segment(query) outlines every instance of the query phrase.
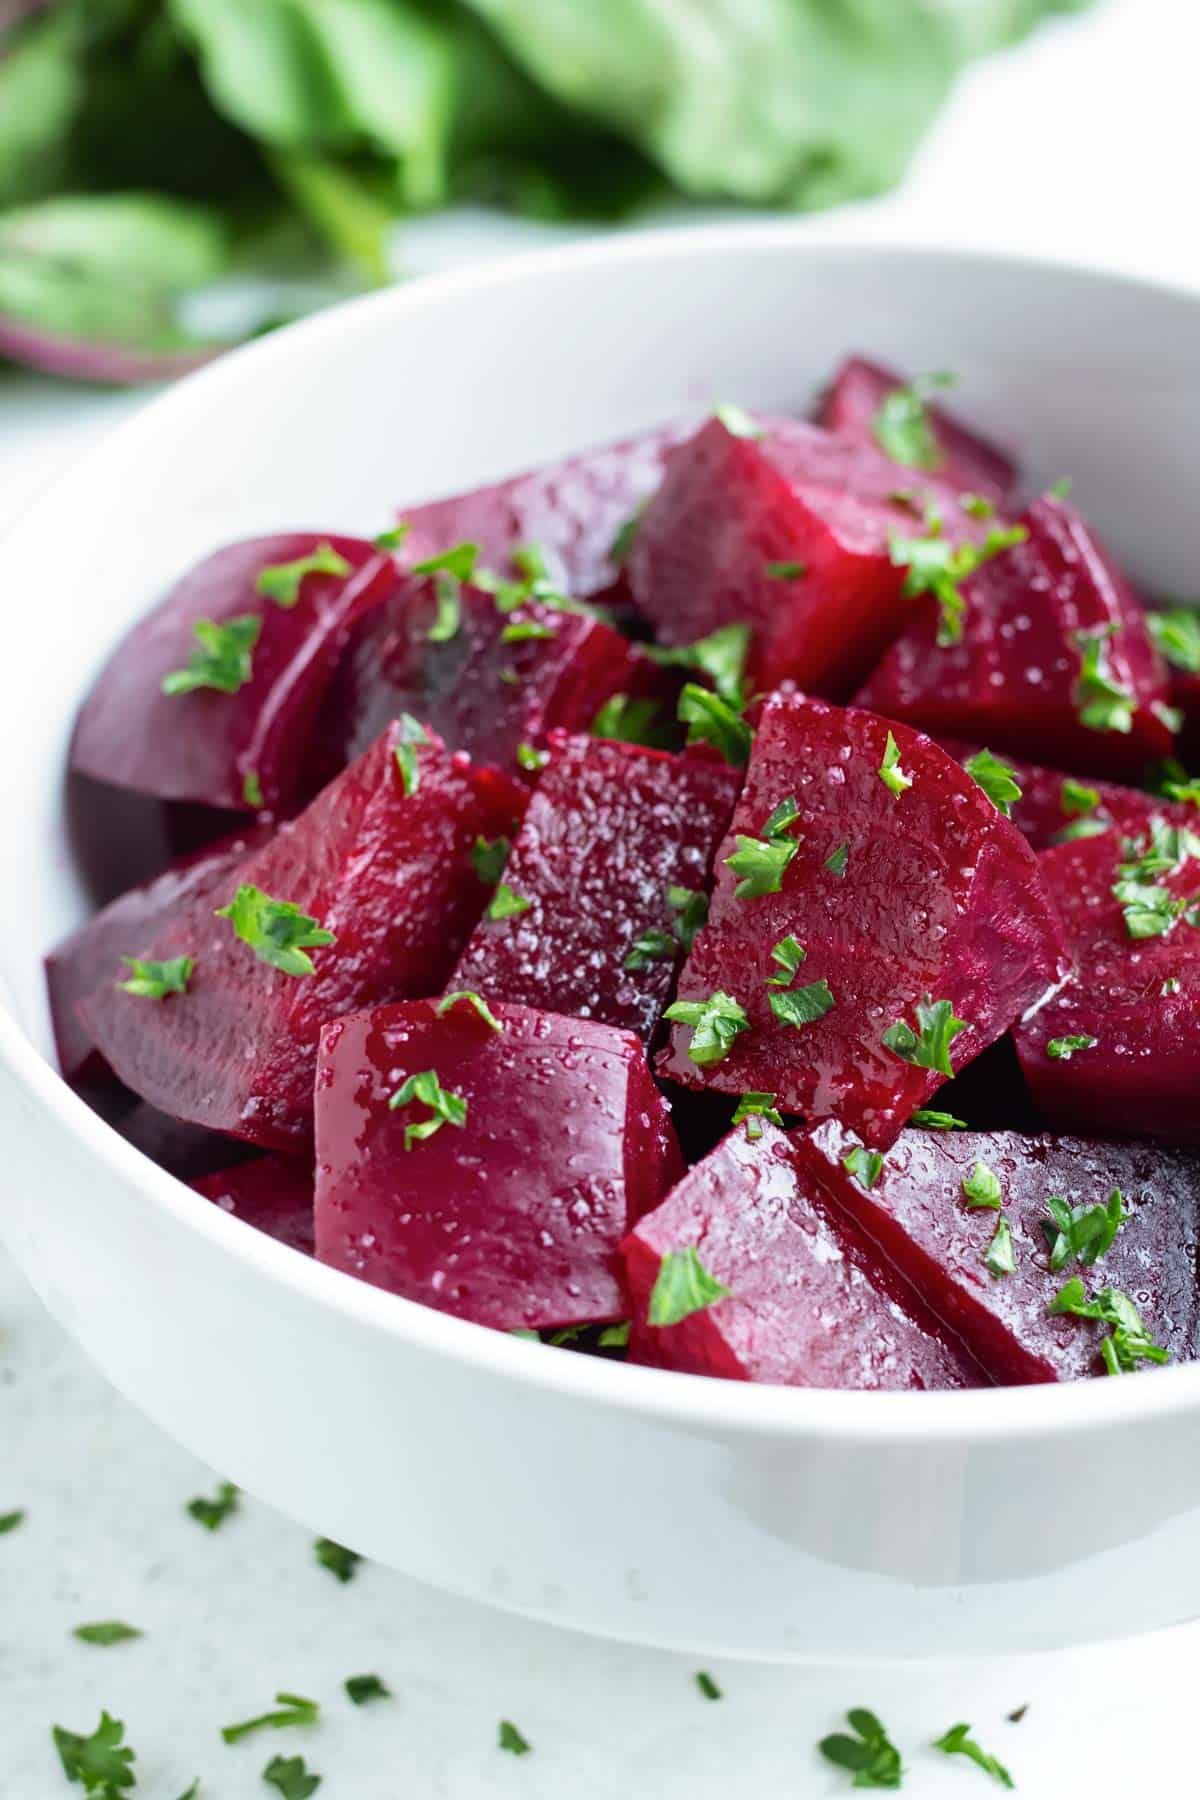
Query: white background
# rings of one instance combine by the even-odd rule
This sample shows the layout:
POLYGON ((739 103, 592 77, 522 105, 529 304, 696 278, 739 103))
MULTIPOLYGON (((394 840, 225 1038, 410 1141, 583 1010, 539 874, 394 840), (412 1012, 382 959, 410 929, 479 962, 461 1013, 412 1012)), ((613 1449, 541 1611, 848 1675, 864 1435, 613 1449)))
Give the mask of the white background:
MULTIPOLYGON (((245 1800, 268 1793, 259 1776, 270 1755, 302 1753, 324 1779, 320 1799, 589 1800, 818 1797, 850 1790, 812 1749, 847 1705, 871 1704, 907 1753, 906 1792, 943 1796, 1000 1793, 979 1770, 920 1747, 960 1719, 1010 1765, 1022 1794, 1040 1800, 1124 1789, 1157 1800, 1196 1794, 1190 1742, 1200 1627, 1062 1656, 940 1668, 808 1670, 713 1664, 726 1697, 717 1705, 698 1696, 688 1659, 585 1640, 448 1599, 371 1565, 345 1588, 312 1562, 309 1536, 250 1500, 219 1534, 204 1533, 182 1508, 217 1479, 121 1402, 61 1335, 0 1251, 0 1512, 26 1507, 27 1524, 0 1541, 0 1800, 52 1800, 68 1791, 50 1744, 51 1722, 90 1732, 102 1705, 126 1720, 145 1800, 174 1800, 198 1774, 201 1800, 245 1800), (262 1709, 279 1686, 323 1700, 323 1724, 224 1747, 218 1727, 262 1709), (76 1623, 123 1618, 147 1632, 140 1643, 98 1650, 70 1639, 76 1623), (345 1701, 342 1679, 377 1671, 396 1698, 359 1711, 345 1701), (514 1718, 536 1747, 519 1761, 494 1748, 498 1717, 514 1718), (1028 1701, 1028 1717, 1013 1726, 1005 1714, 1028 1701)), ((1200 36, 1192 0, 1110 0, 1082 22, 1048 29, 1021 49, 972 73, 933 132, 902 195, 810 228, 1029 250, 1200 283, 1195 82, 1200 36)), ((0 375, 0 527, 40 486, 146 396, 89 393, 18 374, 0 375)), ((538 228, 460 216, 409 229, 399 249, 408 269, 422 270, 545 235, 538 228)), ((36 617, 37 596, 5 595, 9 655, 18 616, 36 617)), ((612 1504, 637 1505, 613 1470, 612 1504)))

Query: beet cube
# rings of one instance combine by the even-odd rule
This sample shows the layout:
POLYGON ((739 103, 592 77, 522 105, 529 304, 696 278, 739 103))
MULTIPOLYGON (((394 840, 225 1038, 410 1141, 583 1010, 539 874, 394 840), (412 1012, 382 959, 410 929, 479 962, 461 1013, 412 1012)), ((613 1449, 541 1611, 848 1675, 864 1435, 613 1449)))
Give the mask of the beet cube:
POLYGON ((321 1025, 362 1005, 440 989, 488 894, 471 865, 475 837, 505 834, 519 808, 516 785, 434 742, 413 748, 396 725, 298 816, 232 872, 223 894, 228 904, 242 885, 296 906, 337 940, 312 949, 312 974, 291 974, 261 958, 214 909, 215 894, 182 903, 138 955, 161 962, 186 955, 196 964, 186 990, 157 1001, 129 994, 113 980, 81 1004, 83 1025, 120 1079, 149 1103, 179 1118, 272 1148, 300 1150, 312 1136, 312 1074, 321 1025), (404 775, 395 752, 401 748, 415 757, 415 784, 404 775))
POLYGON ((943 1340, 925 1309, 803 1169, 792 1140, 766 1122, 756 1140, 740 1125, 625 1237, 622 1247, 634 1309, 629 1360, 683 1371, 765 1383, 849 1389, 945 1388, 984 1385, 984 1376, 951 1338, 943 1340), (649 1323, 650 1300, 666 1256, 696 1248, 705 1272, 730 1291, 730 1295, 673 1323, 649 1323))
POLYGON ((1022 518, 1028 538, 988 561, 961 585, 966 610, 961 641, 942 647, 938 643, 939 606, 928 596, 919 601, 908 630, 898 639, 855 698, 858 705, 938 734, 958 735, 1053 766, 1137 779, 1148 759, 1168 755, 1172 745, 1165 666, 1152 645, 1137 596, 1079 513, 1063 501, 1049 496, 1035 503, 1022 518))
POLYGON ((1039 859, 1045 881, 1058 906, 1077 967, 1077 974, 1059 995, 1015 1029, 1022 1070, 1037 1109, 1050 1124, 1077 1129, 1103 1128, 1183 1143, 1200 1143, 1200 924, 1195 902, 1200 885, 1199 841, 1159 817, 1048 850, 1039 859), (1130 874, 1147 853, 1160 867, 1130 874))
MULTIPOLYGON (((902 458, 902 466, 932 471, 962 491, 979 495, 1003 506, 1010 498, 1017 478, 1012 460, 993 444, 964 425, 948 409, 925 398, 923 404, 925 427, 914 444, 919 456, 902 458)), ((892 369, 853 356, 841 364, 818 409, 817 424, 848 440, 892 455, 886 404, 891 396, 912 391, 906 379, 892 369)))
POLYGON ((904 1132, 870 1183, 871 1169, 854 1176, 844 1159, 855 1158, 857 1139, 831 1124, 798 1141, 802 1167, 850 1212, 867 1235, 998 1384, 1071 1380, 1104 1371, 1099 1348, 1108 1326, 1070 1313, 1051 1314, 1047 1309, 1068 1281, 1078 1277, 1091 1298, 1107 1285, 1131 1299, 1152 1339, 1182 1360, 1200 1354, 1200 1296, 1196 1266, 1200 1235, 1200 1168, 1188 1157, 1142 1146, 1011 1133, 904 1132), (1087 1230, 1062 1235, 1045 1204, 1050 1196, 1062 1202, 1080 1218, 1107 1204, 1115 1188, 1122 1196, 1126 1217, 1094 1263, 1080 1263, 1079 1250, 1088 1256, 1087 1230), (1013 1265, 1009 1273, 992 1273, 997 1226, 1011 1234, 1011 1255, 1000 1254, 997 1266, 1013 1265), (1050 1266, 1053 1245, 1059 1245, 1059 1268, 1050 1266), (971 1195, 1001 1204, 969 1204, 971 1195))
POLYGON ((478 989, 491 999, 519 1002, 633 1031, 649 1041, 670 995, 678 956, 681 908, 667 897, 676 887, 704 895, 713 853, 727 826, 740 783, 738 773, 721 763, 586 736, 556 740, 504 870, 504 881, 527 906, 507 917, 481 919, 460 960, 450 986, 478 989))
POLYGON ((698 935, 679 981, 679 1001, 702 1005, 719 994, 743 1009, 744 1024, 720 1003, 703 1020, 679 1014, 660 1072, 691 1086, 774 1092, 780 1109, 809 1119, 840 1118, 873 1144, 886 1145, 951 1071, 967 1063, 1064 978, 1068 967, 1054 910, 1029 847, 973 780, 929 739, 864 713, 782 693, 765 706, 731 832, 717 854, 718 874, 707 926, 698 935), (966 1026, 938 1023, 949 1013, 966 1026))
POLYGON ((665 1105, 653 1085, 639 1040, 609 1026, 501 1004, 487 1018, 465 999, 441 1009, 429 1002, 393 1005, 337 1021, 323 1033, 316 1085, 317 1131, 316 1240, 318 1258, 390 1291, 497 1329, 558 1328, 628 1316, 616 1246, 629 1227, 659 1199, 682 1169, 665 1105), (434 1080, 448 1118, 410 1089, 413 1077, 434 1080), (408 1091, 412 1096, 395 1108, 388 1101, 408 1091))
POLYGON ((875 450, 847 442, 812 425, 791 421, 765 421, 761 438, 735 435, 716 419, 670 455, 662 485, 638 526, 628 566, 635 601, 667 644, 695 641, 730 623, 747 622, 753 631, 748 673, 759 689, 774 687, 786 678, 838 696, 850 692, 908 620, 913 603, 902 592, 906 572, 891 562, 890 538, 913 536, 930 508, 937 511, 952 542, 979 536, 984 527, 962 511, 956 489, 921 471, 906 471, 902 482, 895 464, 875 450))
POLYGON ((307 1160, 267 1154, 192 1182, 196 1191, 212 1203, 286 1245, 310 1256, 314 1254, 314 1184, 312 1170, 307 1160))
POLYGON ((249 812, 285 809, 299 788, 309 732, 351 620, 383 597, 395 579, 394 564, 363 539, 294 532, 232 544, 212 554, 181 579, 155 609, 132 629, 111 657, 80 710, 71 749, 71 768, 99 780, 162 797, 249 812), (190 691, 163 692, 163 680, 186 668, 201 649, 194 628, 207 622, 225 629, 250 619, 258 622, 256 639, 245 646, 247 664, 215 675, 234 684, 229 691, 205 684, 190 691), (265 571, 275 571, 276 599, 258 589, 265 571), (308 574, 287 568, 311 560, 316 567, 308 574))
POLYGON ((172 1117, 143 1102, 135 1101, 120 1117, 109 1119, 114 1131, 161 1168, 185 1182, 193 1183, 216 1172, 229 1170, 237 1163, 260 1155, 251 1146, 233 1143, 226 1135, 172 1117))

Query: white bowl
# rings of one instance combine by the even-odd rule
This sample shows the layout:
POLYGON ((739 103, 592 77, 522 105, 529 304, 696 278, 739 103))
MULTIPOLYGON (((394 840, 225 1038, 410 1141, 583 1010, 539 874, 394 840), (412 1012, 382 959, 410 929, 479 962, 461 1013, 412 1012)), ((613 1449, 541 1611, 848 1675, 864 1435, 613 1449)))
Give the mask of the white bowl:
POLYGON ((0 944, 0 1096, 4 1157, 0 1217, 6 1239, 49 1308, 134 1403, 233 1480, 324 1533, 436 1585, 596 1633, 729 1654, 860 1659, 1043 1647, 1177 1621, 1200 1611, 1200 1366, 1057 1388, 881 1395, 753 1387, 608 1364, 510 1339, 392 1297, 301 1257, 192 1196, 89 1114, 53 1071, 38 958, 84 911, 60 810, 65 747, 75 705, 116 637, 188 561, 229 537, 294 526, 378 530, 397 503, 462 487, 717 400, 802 407, 842 352, 856 347, 913 369, 958 368, 969 413, 1026 450, 1035 477, 1075 476, 1077 495, 1142 577, 1170 592, 1195 578, 1192 474, 1200 454, 1200 301, 1186 294, 1079 270, 953 253, 812 245, 802 227, 751 225, 608 241, 424 282, 349 304, 237 353, 156 400, 67 477, 0 547, 7 651, 0 666, 1 821, 6 901, 0 944))

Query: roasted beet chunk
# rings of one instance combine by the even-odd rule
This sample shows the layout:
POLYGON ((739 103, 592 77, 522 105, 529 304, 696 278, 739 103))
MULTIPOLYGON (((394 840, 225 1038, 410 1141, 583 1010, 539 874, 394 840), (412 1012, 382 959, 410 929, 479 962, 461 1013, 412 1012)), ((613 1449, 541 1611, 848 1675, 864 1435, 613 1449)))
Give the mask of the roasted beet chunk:
POLYGON ((383 597, 395 578, 393 564, 362 539, 293 533, 241 542, 217 551, 191 570, 117 647, 80 711, 71 750, 71 767, 91 777, 165 798, 252 812, 285 808, 298 788, 310 729, 351 619, 383 597))
POLYGON ((697 1373, 765 1383, 855 1389, 939 1388, 981 1385, 985 1379, 950 1338, 942 1342, 924 1308, 801 1167, 790 1138, 764 1121, 754 1136, 741 1124, 630 1233, 622 1245, 634 1310, 629 1360, 697 1373))
POLYGON ((192 1184, 198 1193, 222 1209, 285 1244, 310 1256, 314 1253, 314 1186, 312 1170, 307 1160, 268 1154, 200 1179, 192 1184))
POLYGON ((959 735, 1060 767, 1138 778, 1147 760, 1168 754, 1172 743, 1165 667, 1152 645, 1137 597, 1080 514, 1063 500, 1047 497, 1032 505, 1021 522, 1027 537, 988 561, 961 583, 962 614, 958 641, 945 643, 944 615, 935 598, 922 597, 910 625, 860 691, 856 704, 933 732, 959 735))
POLYGON ((874 1158, 836 1125, 827 1125, 796 1143, 808 1178, 817 1177, 997 1383, 1008 1384, 1069 1380, 1103 1372, 1115 1355, 1121 1373, 1171 1357, 1185 1359, 1200 1354, 1200 1293, 1195 1276, 1200 1230, 1200 1169, 1191 1158, 1138 1146, 1011 1133, 905 1132, 883 1159, 874 1158), (1107 1289, 1132 1306, 1136 1322, 1119 1300, 1107 1303, 1103 1320, 1064 1309, 1074 1300, 1089 1306, 1107 1289), (1117 1340, 1106 1353, 1100 1346, 1107 1335, 1117 1340))
POLYGON ((470 853, 477 837, 493 838, 512 829, 516 785, 431 741, 413 744, 403 723, 394 727, 293 821, 233 871, 221 896, 232 916, 217 917, 214 894, 182 903, 138 955, 180 976, 161 998, 124 989, 118 969, 80 1008, 83 1026, 122 1081, 154 1106, 186 1120, 276 1149, 302 1148, 311 1137, 313 1071, 321 1025, 364 1004, 440 989, 487 896, 474 870, 470 853))
POLYGON ((598 1021, 635 1032, 649 1041, 667 1002, 688 923, 704 902, 713 851, 727 827, 740 780, 726 765, 592 738, 577 737, 556 741, 502 876, 513 901, 499 916, 484 915, 465 950, 450 985, 481 990, 490 996, 598 1021))
POLYGON ((951 1072, 968 1062, 1057 984, 1067 972, 1061 933, 1032 852, 979 786, 930 740, 867 714, 782 694, 765 706, 730 835, 717 853, 718 875, 708 924, 698 935, 680 979, 673 1038, 660 1066, 674 1080, 729 1092, 770 1091, 784 1112, 851 1123, 870 1143, 886 1145, 951 1072))
POLYGON ((628 566, 635 600, 665 642, 681 645, 743 620, 754 630, 748 669, 755 686, 768 689, 786 678, 837 695, 849 692, 906 622, 913 604, 904 594, 905 571, 890 558, 891 538, 911 538, 931 508, 938 513, 946 539, 953 542, 982 535, 985 526, 962 512, 956 491, 921 471, 910 471, 901 483, 896 466, 879 452, 847 442, 810 425, 788 421, 764 422, 760 438, 736 434, 716 419, 670 455, 663 484, 638 525, 628 566))
POLYGON ((1036 1106, 1050 1124, 1149 1135, 1180 1143, 1200 1142, 1200 836, 1156 814, 1152 819, 1052 849, 1039 858, 1044 878, 1060 909, 1078 974, 1061 994, 1017 1028, 1015 1036, 1022 1069, 1036 1106))
POLYGON ((505 611, 491 594, 442 573, 403 582, 390 598, 357 626, 328 692, 317 732, 317 755, 331 772, 362 751, 391 720, 406 712, 433 728, 452 749, 467 750, 475 760, 530 775, 528 750, 539 751, 550 728, 588 729, 605 699, 645 678, 635 669, 632 649, 614 629, 595 617, 530 601, 505 611))
POLYGON ((316 1085, 317 1143, 316 1237, 318 1258, 397 1294, 499 1329, 559 1328, 628 1316, 616 1246, 628 1228, 657 1201, 681 1169, 665 1104, 655 1090, 637 1038, 596 1023, 460 997, 437 1003, 407 1003, 340 1020, 323 1033, 316 1085))
POLYGON ((848 440, 880 451, 906 468, 935 473, 959 489, 1003 505, 1010 497, 1017 477, 1013 462, 1002 451, 967 427, 931 397, 953 385, 950 380, 935 375, 908 380, 893 370, 854 356, 842 363, 823 399, 816 418, 822 427, 848 440))

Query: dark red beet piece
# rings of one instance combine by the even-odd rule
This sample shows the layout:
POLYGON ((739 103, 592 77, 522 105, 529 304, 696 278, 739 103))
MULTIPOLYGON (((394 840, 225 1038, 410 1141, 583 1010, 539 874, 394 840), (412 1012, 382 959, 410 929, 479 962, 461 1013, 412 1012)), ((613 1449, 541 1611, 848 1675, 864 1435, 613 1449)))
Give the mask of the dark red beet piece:
MULTIPOLYGON (((1131 864, 1150 844, 1150 830, 1138 827, 1131 837, 1122 829, 1048 850, 1039 860, 1045 881, 1059 908, 1078 972, 1062 993, 1015 1030, 1022 1069, 1036 1106, 1049 1123, 1067 1128, 1108 1130, 1159 1137, 1169 1142, 1200 1143, 1200 929, 1182 917, 1166 934, 1137 939, 1130 934, 1122 902, 1112 894, 1123 864, 1131 864), (1048 1045, 1075 1036, 1097 1039, 1095 1046, 1051 1056, 1048 1045)), ((1166 889, 1175 900, 1190 903, 1200 889, 1200 859, 1190 855, 1176 871, 1145 876, 1146 883, 1166 889)))
POLYGON ((159 799, 67 771, 64 812, 73 863, 92 903, 101 908, 136 886, 147 884, 171 865, 251 826, 246 813, 159 799))
POLYGON ((144 956, 163 923, 187 904, 212 902, 214 895, 222 895, 239 863, 271 834, 268 827, 252 826, 245 831, 179 861, 150 882, 123 894, 53 949, 45 960, 45 973, 57 1054, 62 1075, 71 1082, 81 1076, 93 1053, 93 1044, 77 1013, 76 1006, 98 988, 128 975, 121 958, 144 956))
POLYGON ((429 635, 439 616, 436 582, 427 579, 404 581, 390 598, 357 625, 328 691, 316 734, 316 754, 331 772, 362 751, 388 723, 405 711, 437 732, 452 749, 467 750, 473 758, 528 777, 516 760, 520 744, 540 749, 550 728, 588 729, 605 698, 646 680, 628 642, 600 619, 532 603, 503 614, 490 594, 467 585, 458 590, 459 616, 451 638, 432 642, 429 635))
POLYGON ((1067 1281, 1078 1275, 1090 1297, 1108 1285, 1129 1295, 1153 1339, 1181 1360, 1200 1354, 1200 1288, 1197 1284, 1197 1251, 1200 1244, 1200 1167, 1189 1157, 1140 1146, 1000 1132, 990 1134, 905 1132, 884 1160, 881 1176, 869 1190, 843 1166, 858 1140, 831 1124, 798 1141, 802 1166, 841 1204, 998 1384, 1072 1380, 1104 1371, 1097 1349, 1108 1327, 1070 1314, 1050 1315, 1046 1309, 1067 1281), (1054 1195, 1076 1209, 1104 1205, 1115 1187, 1122 1192, 1127 1217, 1110 1247, 1090 1269, 1073 1257, 1057 1272, 1050 1269, 1046 1198, 1054 1195), (969 1206, 961 1186, 981 1161, 1000 1181, 1003 1211, 969 1206), (1011 1274, 994 1277, 984 1259, 1001 1217, 1012 1232, 1015 1267, 1011 1274))
POLYGON ((636 603, 667 644, 692 642, 734 622, 745 621, 754 629, 748 668, 753 685, 765 690, 786 679, 839 696, 851 690, 908 620, 913 602, 902 595, 905 572, 889 559, 890 538, 920 533, 927 508, 937 509, 947 536, 953 542, 980 536, 985 526, 962 512, 956 489, 920 471, 907 471, 901 483, 896 466, 879 452, 847 442, 812 425, 791 421, 765 421, 762 439, 734 435, 716 419, 671 454, 661 488, 639 523, 628 571, 636 603), (901 488, 912 500, 896 499, 901 488))
POLYGON ((395 754, 402 728, 393 727, 300 815, 231 873, 224 897, 229 902, 239 884, 256 886, 274 900, 293 903, 335 934, 337 943, 312 950, 313 975, 289 975, 261 960, 214 911, 216 895, 181 905, 143 953, 158 961, 187 954, 196 964, 187 992, 156 1001, 129 995, 113 981, 80 1007, 84 1025, 120 1079, 149 1103, 179 1118, 272 1148, 301 1150, 311 1138, 313 1070, 321 1025, 362 1005, 440 989, 488 894, 473 872, 470 852, 476 836, 493 837, 510 831, 521 801, 515 784, 434 743, 416 750, 417 788, 408 795, 395 754))
POLYGON ((730 835, 717 853, 718 872, 708 926, 699 933, 679 981, 680 1000, 696 1002, 722 991, 741 1004, 750 1022, 721 1059, 699 1067, 690 1054, 693 1026, 678 1022, 659 1069, 675 1081, 733 1092, 774 1091, 779 1108, 811 1121, 837 1116, 874 1144, 887 1145, 916 1108, 926 1105, 945 1075, 904 1060, 881 1039, 900 1020, 915 1028, 922 997, 949 1004, 968 1027, 950 1045, 951 1066, 961 1068, 1063 979, 1068 969, 1058 922, 1031 850, 969 776, 935 744, 901 726, 895 728, 900 770, 912 786, 896 795, 880 777, 890 727, 868 714, 784 693, 765 706, 730 835), (798 817, 781 835, 798 846, 780 877, 782 891, 735 899, 738 875, 726 865, 741 835, 759 839, 774 810, 787 800, 795 800, 798 817), (777 1021, 771 1001, 825 981, 835 1002, 821 1017, 799 1026, 777 1021), (789 977, 774 959, 772 949, 791 936, 807 954, 789 977))
MULTIPOLYGON (((1014 464, 999 448, 966 426, 943 406, 925 399, 925 415, 938 458, 929 468, 962 492, 974 493, 1003 506, 1010 499, 1017 479, 1014 464)), ((842 362, 818 409, 817 424, 853 442, 887 452, 876 433, 876 423, 887 396, 907 386, 906 378, 891 369, 856 356, 842 362)))
POLYGON ((896 1280, 851 1223, 802 1170, 791 1139, 766 1123, 756 1141, 740 1125, 625 1237, 622 1247, 634 1310, 629 1360, 695 1373, 766 1383, 849 1389, 952 1388, 985 1385, 984 1376, 952 1341, 942 1341, 922 1304, 896 1280), (731 1296, 666 1327, 648 1324, 649 1301, 665 1254, 695 1247, 705 1270, 730 1290, 731 1296))
POLYGON ((1079 513, 1065 502, 1049 496, 1035 503, 1022 518, 1029 537, 989 561, 961 585, 967 607, 961 642, 943 648, 937 644, 938 606, 927 596, 919 602, 908 630, 899 638, 856 696, 856 704, 935 733, 961 736, 1055 766, 1137 779, 1148 760, 1170 754, 1173 732, 1162 714, 1168 700, 1166 669, 1151 642, 1137 596, 1079 513), (1083 722, 1090 702, 1099 698, 1094 684, 1081 685, 1085 652, 1075 634, 1083 632, 1099 647, 1100 673, 1128 698, 1123 720, 1128 729, 1083 722))
POLYGON ((498 1033, 465 1001, 438 1015, 433 1002, 389 1006, 339 1021, 323 1033, 316 1085, 317 1129, 316 1241, 318 1258, 397 1294, 501 1330, 557 1328, 627 1316, 616 1246, 625 1232, 683 1172, 666 1106, 653 1085, 639 1040, 609 1027, 515 1006, 495 1006, 498 1033), (435 1115, 420 1099, 393 1111, 387 1103, 409 1077, 433 1069, 443 1089, 466 1102, 466 1118, 406 1147, 408 1129, 435 1115))
POLYGON ((142 1102, 136 1101, 121 1117, 111 1121, 117 1133, 159 1166, 179 1179, 190 1183, 217 1171, 225 1171, 236 1163, 259 1154, 250 1147, 238 1145, 222 1134, 173 1118, 142 1102))
POLYGON ((741 776, 724 764, 594 738, 557 739, 508 860, 503 879, 529 906, 504 919, 481 919, 450 982, 451 987, 478 989, 490 998, 537 1006, 566 1015, 590 1018, 651 1038, 670 995, 677 959, 666 939, 678 942, 680 915, 666 897, 673 886, 706 893, 712 855, 729 822, 741 776), (651 934, 639 957, 634 946, 651 934))
POLYGON ((314 1254, 314 1182, 311 1168, 307 1160, 267 1154, 192 1182, 196 1191, 215 1205, 292 1248, 310 1256, 314 1254))
POLYGON ((310 728, 352 619, 381 599, 395 582, 395 564, 363 539, 290 532, 226 546, 193 568, 123 640, 98 678, 80 712, 71 748, 71 768, 93 778, 158 796, 247 812, 285 808, 300 784, 310 728), (192 630, 198 620, 221 624, 252 615, 261 620, 260 634, 251 651, 251 678, 233 693, 208 687, 172 695, 162 692, 163 678, 186 667, 198 644, 192 630), (349 567, 349 574, 309 573, 302 577, 295 605, 285 606, 256 590, 263 570, 311 555, 327 544, 349 567))

